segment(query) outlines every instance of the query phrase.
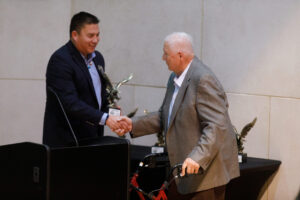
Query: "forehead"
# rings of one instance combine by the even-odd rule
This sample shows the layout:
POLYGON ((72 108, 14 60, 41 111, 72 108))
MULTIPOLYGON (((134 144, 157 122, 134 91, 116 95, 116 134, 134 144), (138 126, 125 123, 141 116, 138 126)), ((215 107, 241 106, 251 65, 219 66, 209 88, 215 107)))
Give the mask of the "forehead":
POLYGON ((174 48, 174 45, 172 45, 167 42, 165 42, 164 45, 163 49, 164 53, 169 54, 175 54, 176 52, 176 48, 174 48))
POLYGON ((166 42, 165 41, 163 48, 164 51, 170 51, 170 45, 166 42))
POLYGON ((98 33, 99 31, 99 25, 97 24, 86 24, 82 27, 81 31, 83 32, 90 33, 88 32, 93 32, 98 33))

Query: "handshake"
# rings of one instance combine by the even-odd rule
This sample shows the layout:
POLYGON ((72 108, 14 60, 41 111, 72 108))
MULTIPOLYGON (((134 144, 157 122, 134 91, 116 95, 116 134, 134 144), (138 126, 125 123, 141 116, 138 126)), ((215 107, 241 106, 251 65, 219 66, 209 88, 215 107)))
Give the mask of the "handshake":
POLYGON ((121 136, 125 135, 126 133, 131 131, 132 129, 132 120, 126 116, 114 116, 110 115, 107 120, 106 123, 107 126, 114 132, 118 135, 121 136))

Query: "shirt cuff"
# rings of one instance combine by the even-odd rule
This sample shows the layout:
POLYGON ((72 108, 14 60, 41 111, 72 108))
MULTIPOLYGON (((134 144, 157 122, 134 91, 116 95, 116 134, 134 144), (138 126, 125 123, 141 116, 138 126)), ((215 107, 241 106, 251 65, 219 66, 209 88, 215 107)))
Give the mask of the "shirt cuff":
POLYGON ((103 126, 103 124, 104 126, 108 117, 108 113, 104 113, 102 116, 101 120, 100 120, 99 124, 103 126))

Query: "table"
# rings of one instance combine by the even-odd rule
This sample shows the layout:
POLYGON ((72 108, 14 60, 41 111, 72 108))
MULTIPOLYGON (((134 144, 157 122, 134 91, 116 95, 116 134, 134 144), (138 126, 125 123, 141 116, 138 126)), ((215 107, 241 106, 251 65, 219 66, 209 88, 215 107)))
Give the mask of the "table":
MULTIPOLYGON (((248 157, 247 159, 247 163, 240 163, 240 177, 234 179, 230 181, 226 188, 226 199, 229 200, 254 200, 259 198, 261 194, 265 191, 272 178, 272 176, 280 166, 281 162, 277 160, 248 157)), ((140 176, 138 181, 139 181, 141 187, 146 191, 150 191, 159 188, 167 174, 169 168, 165 167, 156 167, 158 168, 149 169, 145 170, 140 176)), ((135 171, 138 164, 145 156, 151 153, 151 147, 135 145, 130 145, 131 167, 131 174, 135 171)), ((131 200, 139 199, 135 195, 131 195, 131 200)))
POLYGON ((240 164, 240 177, 235 179, 231 180, 226 189, 226 199, 235 200, 241 200, 239 199, 248 200, 254 200, 259 198, 267 188, 268 184, 271 182, 267 180, 274 178, 271 175, 275 174, 281 163, 281 161, 276 160, 248 157, 247 159, 247 163, 240 164))

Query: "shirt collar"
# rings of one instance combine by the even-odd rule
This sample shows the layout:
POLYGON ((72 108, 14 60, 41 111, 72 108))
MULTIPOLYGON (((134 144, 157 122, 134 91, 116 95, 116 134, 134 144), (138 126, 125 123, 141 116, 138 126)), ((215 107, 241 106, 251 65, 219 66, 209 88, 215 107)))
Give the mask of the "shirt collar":
POLYGON ((92 53, 87 55, 87 58, 81 54, 81 55, 85 61, 87 65, 88 64, 96 57, 96 56, 95 52, 92 53))
POLYGON ((189 69, 192 62, 192 60, 191 60, 184 71, 183 72, 179 77, 176 77, 175 75, 174 82, 178 87, 181 87, 183 81, 187 73, 188 69, 189 69))

